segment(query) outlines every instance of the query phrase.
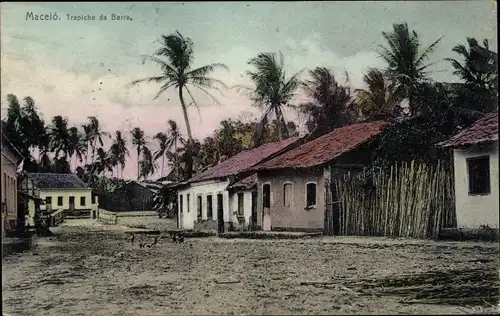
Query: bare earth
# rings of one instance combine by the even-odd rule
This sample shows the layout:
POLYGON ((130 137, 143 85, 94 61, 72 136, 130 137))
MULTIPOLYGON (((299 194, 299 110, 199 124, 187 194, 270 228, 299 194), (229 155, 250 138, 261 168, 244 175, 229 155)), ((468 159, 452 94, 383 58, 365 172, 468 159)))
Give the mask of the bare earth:
POLYGON ((150 236, 137 236, 135 245, 128 243, 122 226, 106 226, 89 221, 61 227, 56 237, 38 239, 38 246, 23 253, 10 255, 4 259, 2 270, 3 313, 10 315, 127 315, 208 314, 443 314, 494 312, 496 308, 434 304, 404 304, 398 296, 366 296, 343 284, 348 281, 428 271, 480 267, 497 263, 498 247, 495 243, 452 243, 374 238, 323 238, 303 240, 223 240, 215 238, 189 239, 183 244, 175 244, 166 238, 150 249, 140 249, 138 243, 152 240, 150 236), (300 285, 307 281, 329 281, 329 286, 300 285))

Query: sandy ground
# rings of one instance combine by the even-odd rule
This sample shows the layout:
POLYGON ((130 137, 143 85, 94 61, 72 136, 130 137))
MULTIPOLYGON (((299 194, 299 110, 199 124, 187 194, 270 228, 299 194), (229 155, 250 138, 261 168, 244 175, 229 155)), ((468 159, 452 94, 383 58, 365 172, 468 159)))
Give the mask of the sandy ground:
POLYGON ((498 258, 498 246, 491 243, 451 243, 374 238, 321 238, 305 240, 229 240, 213 238, 189 239, 183 244, 175 244, 163 238, 157 245, 149 249, 140 249, 136 242, 150 241, 151 237, 137 235, 135 245, 129 243, 123 232, 130 229, 122 226, 107 226, 89 220, 68 222, 60 228, 56 237, 38 239, 38 245, 31 250, 6 257, 2 266, 3 312, 10 315, 113 315, 260 314, 463 314, 491 312, 495 310, 470 306, 466 307, 429 304, 402 304, 401 297, 365 296, 343 285, 347 281, 375 278, 404 273, 465 267, 478 267, 498 258), (333 281, 330 287, 301 286, 302 281, 333 281))

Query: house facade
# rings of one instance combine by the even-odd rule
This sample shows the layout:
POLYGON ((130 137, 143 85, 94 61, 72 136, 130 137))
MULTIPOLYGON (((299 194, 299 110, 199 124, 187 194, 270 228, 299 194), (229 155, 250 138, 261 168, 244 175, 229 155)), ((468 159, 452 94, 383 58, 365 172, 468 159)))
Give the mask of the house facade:
POLYGON ((498 150, 498 113, 491 113, 451 138, 442 145, 453 150, 454 176, 456 208, 457 224, 458 228, 477 228, 483 225, 498 228, 499 224, 499 166, 498 161, 499 157, 498 150))
MULTIPOLYGON (((95 217, 98 207, 98 197, 92 193, 92 188, 88 187, 77 175, 73 174, 45 173, 26 173, 26 181, 30 181, 35 188, 39 191, 39 197, 45 201, 45 207, 48 212, 62 209, 65 215, 79 215, 95 217)), ((25 184, 23 182, 23 187, 31 185, 29 183, 25 184)), ((30 213, 35 211, 30 209, 30 213)))
POLYGON ((1 138, 2 136, 1 151, 1 181, 2 185, 1 190, 1 200, 2 236, 4 236, 6 232, 16 231, 18 227, 18 223, 22 221, 20 217, 24 218, 24 214, 18 214, 17 173, 18 166, 23 158, 18 149, 13 145, 2 131, 1 138))
POLYGON ((244 151, 194 176, 184 183, 177 186, 178 194, 178 226, 182 229, 209 230, 223 232, 232 228, 247 229, 252 226, 257 226, 252 222, 252 205, 256 205, 257 194, 252 194, 253 187, 237 185, 231 188, 232 185, 251 176, 251 172, 247 172, 248 169, 265 160, 270 159, 292 148, 298 144, 299 138, 290 138, 283 141, 267 144, 251 150, 244 151))
POLYGON ((327 192, 327 183, 347 172, 359 171, 371 165, 370 152, 377 141, 377 137, 386 125, 383 121, 382 122, 360 123, 336 129, 330 133, 317 138, 264 163, 258 165, 251 169, 257 172, 257 221, 265 231, 274 230, 297 231, 323 231, 325 226, 325 213, 327 201, 332 199, 327 192))

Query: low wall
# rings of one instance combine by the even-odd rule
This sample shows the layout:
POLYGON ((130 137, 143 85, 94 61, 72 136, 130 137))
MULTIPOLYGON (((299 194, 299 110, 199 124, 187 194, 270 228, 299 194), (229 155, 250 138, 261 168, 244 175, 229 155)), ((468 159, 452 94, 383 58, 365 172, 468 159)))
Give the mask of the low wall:
POLYGON ((111 212, 103 209, 99 209, 97 212, 97 220, 106 224, 117 224, 117 217, 115 212, 111 212))
POLYGON ((200 220, 196 222, 195 221, 193 230, 195 231, 204 232, 217 232, 218 226, 217 220, 200 220))

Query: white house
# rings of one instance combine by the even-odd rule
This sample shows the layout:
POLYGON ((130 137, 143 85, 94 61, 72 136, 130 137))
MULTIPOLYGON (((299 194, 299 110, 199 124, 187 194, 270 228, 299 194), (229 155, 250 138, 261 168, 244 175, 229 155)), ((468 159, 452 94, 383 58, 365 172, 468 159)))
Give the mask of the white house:
POLYGON ((6 232, 13 232, 20 228, 21 215, 23 217, 25 215, 20 213, 18 209, 17 180, 17 171, 19 163, 22 161, 23 157, 19 151, 10 141, 5 134, 3 128, 4 124, 2 121, 1 142, 1 206, 2 236, 4 236, 6 232))
MULTIPOLYGON (((26 173, 26 183, 22 185, 30 190, 32 185, 39 193, 39 197, 45 201, 45 206, 47 211, 62 209, 65 215, 86 215, 90 216, 93 212, 97 211, 98 203, 97 197, 92 193, 92 189, 87 185, 75 174, 47 173, 26 173)), ((30 214, 35 211, 30 210, 30 214)))
POLYGON ((209 230, 217 230, 220 234, 232 226, 238 228, 252 226, 252 205, 256 205, 256 193, 252 194, 252 185, 248 183, 227 188, 245 179, 251 182, 252 177, 246 170, 265 160, 270 159, 294 147, 298 142, 298 138, 291 138, 278 142, 270 143, 251 150, 244 151, 194 176, 187 181, 178 185, 178 227, 182 229, 209 230))
POLYGON ((498 112, 487 115, 453 137, 443 143, 444 146, 453 149, 457 224, 458 228, 477 228, 482 225, 499 228, 499 192, 498 118, 498 112))

